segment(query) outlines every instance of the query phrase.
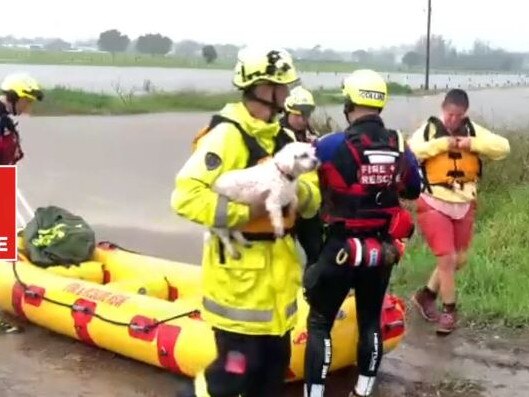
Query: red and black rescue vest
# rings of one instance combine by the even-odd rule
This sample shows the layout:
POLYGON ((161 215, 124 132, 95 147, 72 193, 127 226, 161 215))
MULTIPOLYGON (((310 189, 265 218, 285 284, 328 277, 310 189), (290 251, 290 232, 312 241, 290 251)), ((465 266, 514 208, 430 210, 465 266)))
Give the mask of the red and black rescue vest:
POLYGON ((15 124, 7 112, 5 106, 0 101, 0 165, 14 165, 24 157, 20 143, 20 138, 15 124))
POLYGON ((322 191, 322 217, 327 224, 342 226, 346 232, 360 235, 386 232, 392 215, 400 208, 399 199, 396 184, 400 171, 404 148, 404 142, 400 133, 394 130, 386 129, 381 119, 377 116, 367 116, 356 121, 345 132, 346 138, 337 149, 333 158, 330 162, 326 162, 320 167, 319 174, 322 191))

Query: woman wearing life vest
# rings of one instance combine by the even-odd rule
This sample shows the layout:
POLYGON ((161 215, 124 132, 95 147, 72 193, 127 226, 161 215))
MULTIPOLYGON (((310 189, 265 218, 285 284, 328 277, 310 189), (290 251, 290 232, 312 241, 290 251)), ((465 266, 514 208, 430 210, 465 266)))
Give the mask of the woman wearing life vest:
MULTIPOLYGON (((293 136, 297 141, 306 142, 312 142, 317 138, 317 134, 313 129, 310 123, 310 119, 316 107, 314 98, 310 91, 300 86, 293 88, 285 101, 285 109, 284 116, 280 119, 280 123, 284 130, 293 136)), ((314 215, 316 216, 306 219, 302 217, 298 217, 294 228, 296 236, 305 253, 307 265, 315 263, 319 255, 323 241, 323 235, 324 231, 322 222, 319 214, 314 215)))
MULTIPOLYGON (((263 201, 249 205, 232 201, 214 192, 211 187, 220 175, 231 170, 250 167, 265 158, 271 156, 292 140, 281 128, 276 116, 281 112, 289 92, 288 85, 298 81, 297 73, 290 55, 284 50, 244 48, 240 51, 233 82, 242 92, 241 101, 225 105, 196 142, 196 148, 176 177, 176 185, 172 197, 172 207, 177 214, 207 227, 239 228, 247 240, 253 241, 252 247, 236 246, 242 258, 236 259, 227 254, 219 238, 215 236, 204 244, 202 264, 203 274, 203 297, 201 315, 214 329, 218 356, 195 380, 193 395, 200 397, 209 396, 283 396, 284 381, 291 356, 291 343, 290 332, 297 322, 297 298, 301 281, 301 265, 293 235, 295 212, 286 210, 284 223, 288 231, 283 237, 276 238, 263 201)), ((316 214, 321 202, 316 171, 300 176, 298 187, 298 216, 309 218, 316 214)))
MULTIPOLYGON (((43 94, 36 80, 27 74, 19 73, 7 75, 0 84, 0 165, 15 165, 22 159, 24 154, 20 145, 20 138, 14 121, 11 116, 15 116, 24 113, 30 113, 32 105, 34 101, 43 99, 43 94)), ((19 332, 21 328, 4 319, 0 315, 0 332, 5 333, 19 332)))
POLYGON ((321 162, 319 176, 322 198, 321 217, 327 225, 326 238, 318 261, 305 271, 304 282, 305 295, 310 306, 308 321, 308 337, 305 358, 305 397, 320 397, 324 395, 325 378, 331 364, 332 343, 330 332, 341 305, 352 288, 355 292, 359 338, 357 347, 359 375, 352 396, 371 396, 383 353, 382 346, 381 314, 384 298, 393 267, 399 260, 402 254, 401 240, 410 237, 413 230, 412 216, 400 206, 399 198, 416 199, 420 193, 420 177, 418 165, 400 132, 386 128, 380 114, 387 102, 387 87, 383 77, 371 70, 357 70, 344 81, 343 90, 345 98, 344 112, 349 125, 345 131, 326 135, 316 142, 317 154, 321 162))
POLYGON ((463 267, 467 261, 467 252, 471 244, 476 207, 477 183, 482 173, 480 155, 493 160, 500 160, 506 157, 511 150, 507 139, 491 132, 467 118, 469 103, 468 94, 462 89, 453 89, 447 93, 442 104, 442 112, 440 118, 432 117, 415 132, 409 142, 410 147, 422 164, 425 191, 417 202, 418 224, 429 247, 437 259, 436 267, 427 284, 413 295, 412 301, 422 316, 428 321, 437 323, 437 332, 441 334, 449 334, 455 329, 457 320, 455 273, 463 267), (437 310, 436 299, 439 293, 443 304, 441 313, 437 310))

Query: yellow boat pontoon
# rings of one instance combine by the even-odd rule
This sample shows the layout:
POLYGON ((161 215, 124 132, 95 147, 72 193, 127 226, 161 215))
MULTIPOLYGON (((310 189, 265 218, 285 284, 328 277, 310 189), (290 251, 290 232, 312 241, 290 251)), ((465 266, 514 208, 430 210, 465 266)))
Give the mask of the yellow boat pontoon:
MULTIPOLYGON (((81 341, 185 376, 194 377, 198 371, 214 360, 216 353, 212 329, 200 318, 201 286, 201 267, 134 253, 107 242, 97 244, 92 261, 67 267, 59 266, 44 269, 31 264, 20 246, 18 262, 0 262, 0 308, 37 325, 81 341)), ((333 345, 331 371, 356 364, 357 332, 354 295, 350 295, 344 301, 332 331, 333 345)), ((405 331, 404 320, 405 310, 403 302, 396 297, 387 294, 382 315, 384 344, 385 352, 389 352, 401 342, 405 331)), ((298 300, 299 321, 292 333, 292 357, 287 380, 297 380, 303 378, 303 359, 307 336, 306 325, 308 307, 300 291, 298 300)))

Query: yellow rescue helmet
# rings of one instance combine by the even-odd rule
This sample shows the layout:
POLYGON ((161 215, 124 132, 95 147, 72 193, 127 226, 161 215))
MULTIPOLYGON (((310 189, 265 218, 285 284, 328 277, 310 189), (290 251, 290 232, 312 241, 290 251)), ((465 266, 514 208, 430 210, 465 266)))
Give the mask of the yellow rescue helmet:
POLYGON ((15 94, 14 100, 21 98, 26 98, 34 101, 36 100, 41 101, 44 96, 38 82, 28 74, 24 73, 13 73, 6 76, 2 82, 0 88, 3 92, 15 94))
POLYGON ((299 80, 291 55, 286 50, 280 49, 268 49, 264 50, 247 46, 239 51, 237 63, 235 67, 235 74, 233 78, 233 84, 240 89, 244 89, 253 85, 267 82, 284 85, 293 83, 299 80))
POLYGON ((307 117, 314 111, 316 106, 315 103, 314 98, 311 92, 301 86, 297 86, 291 90, 290 95, 286 98, 285 103, 285 110, 289 113, 300 115, 307 117))
POLYGON ((352 103, 359 106, 364 106, 383 109, 387 102, 387 87, 386 83, 380 74, 370 69, 360 69, 352 73, 343 80, 342 92, 346 99, 352 103))

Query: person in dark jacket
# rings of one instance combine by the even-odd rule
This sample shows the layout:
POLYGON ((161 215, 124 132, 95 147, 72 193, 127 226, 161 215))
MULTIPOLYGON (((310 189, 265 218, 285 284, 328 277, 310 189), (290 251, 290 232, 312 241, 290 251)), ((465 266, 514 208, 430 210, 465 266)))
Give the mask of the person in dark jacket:
MULTIPOLYGON (((302 142, 314 142, 318 136, 310 124, 310 120, 316 106, 313 96, 310 91, 299 85, 291 91, 289 96, 286 98, 284 108, 284 116, 281 118, 280 123, 284 130, 292 136, 296 140, 302 142)), ((306 266, 310 266, 317 261, 323 242, 324 226, 318 212, 314 217, 308 218, 297 217, 295 226, 296 236, 306 256, 306 266)))

